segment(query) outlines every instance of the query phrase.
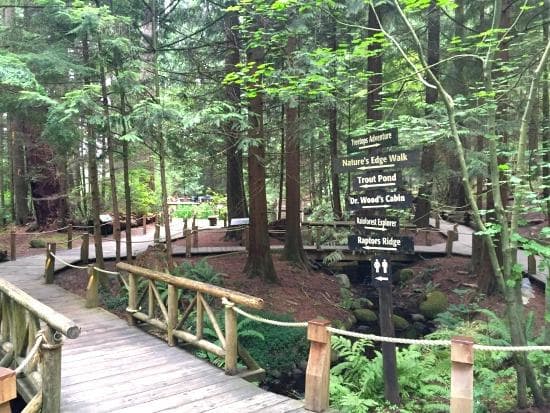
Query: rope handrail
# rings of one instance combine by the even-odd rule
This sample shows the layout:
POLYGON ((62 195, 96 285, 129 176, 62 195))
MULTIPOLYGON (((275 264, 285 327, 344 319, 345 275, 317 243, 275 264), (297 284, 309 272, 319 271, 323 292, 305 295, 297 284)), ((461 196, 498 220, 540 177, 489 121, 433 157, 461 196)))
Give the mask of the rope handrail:
MULTIPOLYGON (((426 346, 436 346, 451 347, 451 340, 410 339, 404 338, 379 336, 372 334, 367 334, 340 329, 332 327, 327 327, 328 331, 334 334, 374 341, 398 344, 412 344, 426 346)), ((222 298, 222 304, 228 307, 232 307, 234 311, 241 315, 258 322, 284 327, 301 327, 303 328, 308 326, 308 322, 285 322, 269 319, 248 313, 235 305, 235 304, 225 298, 222 298)), ((539 351, 550 351, 550 346, 495 346, 478 344, 474 344, 474 349, 481 351, 499 351, 516 352, 539 351)))
POLYGON ((251 314, 243 310, 235 305, 235 304, 224 297, 222 300, 222 304, 227 307, 232 307, 234 311, 243 316, 248 318, 262 323, 269 324, 282 327, 307 328, 308 324, 307 322, 287 322, 272 320, 266 318, 251 314))
POLYGON ((37 232, 20 232, 15 234, 18 235, 26 235, 24 236, 31 235, 41 235, 59 232, 65 230, 69 228, 69 226, 67 226, 53 230, 37 232))
POLYGON ((110 275, 120 275, 120 272, 110 271, 97 267, 94 266, 94 270, 95 270, 102 273, 110 275))
POLYGON ((64 260, 58 256, 53 253, 54 252, 49 251, 48 253, 55 259, 59 261, 63 264, 69 267, 76 269, 80 269, 84 270, 88 268, 87 266, 78 266, 70 263, 64 260))

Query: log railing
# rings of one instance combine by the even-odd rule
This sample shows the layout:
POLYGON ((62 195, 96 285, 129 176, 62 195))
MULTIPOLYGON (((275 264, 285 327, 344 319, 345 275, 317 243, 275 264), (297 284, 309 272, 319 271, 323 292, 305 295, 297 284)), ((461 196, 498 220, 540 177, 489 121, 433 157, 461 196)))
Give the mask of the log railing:
MULTIPOLYGON (((18 393, 29 403, 27 411, 55 413, 60 412, 61 368, 61 349, 64 337, 72 339, 77 338, 80 333, 80 329, 74 322, 35 299, 5 280, 0 279, 0 317, 1 353, 0 366, 14 372, 10 375, 3 369, 1 376, 12 380, 17 375, 16 385, 18 393)), ((4 394, 1 387, 0 393, 4 394)))
POLYGON ((225 317, 223 330, 218 322, 208 296, 220 300, 225 299, 248 308, 260 309, 264 306, 262 299, 220 287, 182 277, 177 277, 167 274, 119 262, 116 269, 128 273, 128 319, 130 324, 145 323, 165 332, 168 345, 173 346, 180 340, 214 354, 224 359, 226 374, 235 375, 250 379, 263 376, 265 372, 252 358, 246 350, 238 344, 237 315, 231 306, 226 306, 224 311, 225 317), (207 319, 210 323, 216 337, 211 342, 205 335, 205 323, 207 319), (239 372, 237 368, 238 357, 245 364, 246 370, 239 372), (195 318, 192 328, 185 328, 185 323, 192 320, 192 314, 195 318), (184 290, 186 294, 186 301, 181 298, 184 290))

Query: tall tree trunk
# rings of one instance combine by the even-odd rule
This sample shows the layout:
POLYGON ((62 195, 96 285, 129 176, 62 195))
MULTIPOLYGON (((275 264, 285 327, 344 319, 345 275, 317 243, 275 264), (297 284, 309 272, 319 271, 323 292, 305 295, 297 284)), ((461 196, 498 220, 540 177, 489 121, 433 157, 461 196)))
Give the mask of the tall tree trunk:
MULTIPOLYGON (((251 144, 248 151, 248 170, 250 210, 249 251, 245 271, 251 277, 259 277, 268 282, 278 282, 271 255, 268 231, 267 212, 265 158, 265 141, 263 119, 263 92, 258 90, 256 96, 249 100, 249 120, 251 126, 248 133, 251 144)), ((254 63, 253 71, 263 63, 265 51, 260 47, 250 47, 247 52, 247 60, 254 63)))
MULTIPOLYGON (((368 46, 371 54, 367 60, 367 69, 370 74, 367 85, 368 92, 367 103, 367 119, 370 121, 379 121, 383 119, 383 111, 381 106, 382 100, 383 69, 382 50, 382 46, 380 42, 375 42, 368 46)), ((369 35, 373 36, 379 34, 380 25, 378 21, 382 19, 382 7, 377 7, 369 6, 368 23, 368 27, 374 29, 369 31, 369 35)))
MULTIPOLYGON (((304 253, 300 222, 301 201, 300 192, 301 181, 300 176, 300 169, 301 165, 299 132, 298 119, 299 114, 298 103, 294 101, 294 104, 285 104, 285 108, 286 120, 285 124, 286 158, 285 166, 286 174, 286 233, 284 249, 284 255, 286 260, 302 267, 307 268, 307 258, 304 253)), ((289 62, 288 69, 292 71, 294 64, 294 60, 293 55, 297 49, 297 38, 292 36, 287 39, 286 54, 289 62)))
MULTIPOLYGON (((336 103, 330 104, 328 111, 328 117, 330 141, 330 163, 331 167, 332 199, 333 214, 337 219, 341 219, 343 215, 342 211, 339 174, 334 171, 335 160, 338 156, 338 111, 336 103)), ((337 29, 337 24, 334 18, 330 20, 331 30, 329 42, 329 46, 333 52, 336 52, 338 44, 337 29)))
POLYGON ((22 129, 23 121, 15 116, 11 121, 12 156, 12 166, 13 188, 12 196, 14 200, 14 217, 16 225, 22 225, 26 224, 29 217, 28 196, 28 183, 26 177, 25 149, 23 136, 16 132, 22 129))
POLYGON ((6 213, 5 190, 5 157, 5 143, 6 139, 4 130, 6 130, 5 125, 1 125, 2 130, 0 130, 0 214, 1 212, 0 221, 0 225, 5 226, 6 224, 6 213))
MULTIPOLYGON (((104 263, 102 243, 101 224, 100 216, 101 210, 100 188, 98 176, 97 151, 97 143, 94 128, 89 124, 87 124, 87 139, 88 161, 88 177, 90 186, 91 202, 91 215, 93 220, 94 234, 94 243, 96 259, 96 265, 100 268, 104 268, 104 263)), ((82 47, 83 59, 85 66, 89 66, 89 47, 88 36, 86 33, 83 38, 82 47)), ((90 79, 85 79, 85 83, 89 83, 90 79)), ((105 283, 105 277, 99 277, 105 283)))
MULTIPOLYGON (((109 173, 111 192, 111 197, 113 213, 113 233, 115 241, 115 252, 116 262, 119 262, 121 257, 121 235, 120 216, 117 191, 115 165, 114 159, 115 145, 113 139, 110 121, 110 115, 108 94, 105 67, 100 63, 100 76, 103 113, 105 125, 104 131, 106 136, 107 146, 107 153, 109 168, 109 173)), ((98 52, 101 56, 102 50, 102 45, 101 38, 98 37, 98 52)))
MULTIPOLYGON (((246 198, 244 190, 243 165, 242 151, 239 147, 240 136, 238 123, 233 121, 228 121, 224 126, 224 130, 226 142, 226 166, 227 178, 226 183, 227 199, 228 221, 230 224, 232 218, 240 218, 248 216, 246 205, 246 198)), ((227 12, 224 18, 224 27, 227 52, 225 56, 225 73, 231 73, 237 71, 237 66, 240 62, 239 39, 237 29, 239 22, 239 17, 237 12, 227 12)), ((239 85, 235 84, 226 84, 224 91, 226 100, 238 111, 241 104, 241 91, 239 85)), ((238 231, 228 231, 226 234, 226 239, 240 239, 241 235, 238 231)))
MULTIPOLYGON (((125 214, 126 218, 125 234, 127 262, 131 264, 133 260, 132 245, 132 221, 131 194, 129 168, 129 143, 125 139, 122 143, 123 176, 124 186, 125 214)), ((126 118, 126 96, 123 89, 120 94, 120 99, 122 122, 122 131, 123 135, 127 135, 126 118)))
MULTIPOLYGON (((424 183, 419 190, 419 194, 417 200, 414 222, 418 227, 429 227, 429 221, 431 209, 431 199, 433 182, 432 179, 436 155, 436 149, 434 143, 425 144, 422 150, 421 167, 424 183)), ((433 66, 432 71, 438 77, 439 71, 438 66, 434 66, 439 60, 440 50, 440 10, 435 0, 431 0, 430 6, 427 10, 428 30, 427 35, 428 39, 427 52, 427 59, 428 65, 433 66)), ((428 117, 434 109, 428 105, 434 105, 437 101, 438 97, 438 93, 437 89, 426 87, 425 92, 425 101, 427 105, 426 114, 428 117)))
MULTIPOLYGON (((544 165, 545 165, 542 170, 544 189, 544 198, 547 199, 545 209, 547 226, 550 226, 550 141, 550 95, 549 91, 550 87, 550 80, 548 64, 546 64, 542 80, 542 101, 541 105, 542 115, 542 123, 543 127, 542 132, 542 142, 544 165)), ((545 0, 544 6, 545 8, 543 31, 543 41, 545 45, 550 40, 549 27, 550 23, 550 0, 545 0)), ((548 328, 549 334, 549 343, 550 341, 550 328, 548 328)))
POLYGON ((286 148, 285 141, 285 105, 281 105, 281 145, 279 167, 279 181, 278 202, 277 219, 280 220, 282 219, 282 212, 284 193, 285 171, 285 152, 286 148))

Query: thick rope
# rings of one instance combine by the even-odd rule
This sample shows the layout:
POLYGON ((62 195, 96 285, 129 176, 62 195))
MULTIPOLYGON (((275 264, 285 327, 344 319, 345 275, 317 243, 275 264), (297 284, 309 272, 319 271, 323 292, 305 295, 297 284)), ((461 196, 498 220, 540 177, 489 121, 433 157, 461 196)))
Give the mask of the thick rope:
POLYGON ((61 263, 69 267, 76 269, 86 269, 89 267, 85 266, 79 266, 69 263, 57 256, 53 253, 50 250, 49 253, 53 258, 57 260, 61 263))
POLYGON ((41 329, 36 335, 36 340, 31 349, 27 354, 25 358, 19 365, 15 370, 16 375, 19 375, 25 371, 28 365, 37 354, 44 339, 43 331, 41 329))
POLYGON ((234 311, 243 316, 258 322, 269 324, 282 327, 307 328, 308 324, 307 322, 286 322, 267 319, 256 315, 251 314, 235 306, 232 302, 228 300, 224 297, 222 300, 222 304, 227 307, 232 307, 234 311))
POLYGON ((542 351, 550 351, 550 346, 492 346, 488 345, 474 344, 474 349, 481 351, 495 351, 518 352, 542 351))
POLYGON ((387 337, 379 336, 371 334, 364 334, 335 328, 331 327, 327 327, 327 330, 335 334, 358 338, 367 339, 367 340, 400 344, 414 344, 426 346, 445 346, 447 347, 451 345, 451 340, 419 340, 402 338, 392 337, 387 337))
POLYGON ((119 272, 115 272, 106 270, 96 267, 93 268, 96 270, 96 271, 110 275, 120 275, 120 273, 119 272))

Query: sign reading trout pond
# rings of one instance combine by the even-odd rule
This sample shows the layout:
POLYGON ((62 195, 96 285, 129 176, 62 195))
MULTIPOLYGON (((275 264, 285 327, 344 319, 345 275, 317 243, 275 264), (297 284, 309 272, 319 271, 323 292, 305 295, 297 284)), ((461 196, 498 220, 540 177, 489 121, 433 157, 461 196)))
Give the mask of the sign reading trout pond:
MULTIPOLYGON (((389 337, 395 336, 392 318, 391 253, 414 253, 414 242, 412 237, 393 235, 399 233, 399 219, 395 217, 387 217, 382 214, 387 209, 406 209, 412 205, 412 195, 401 187, 401 171, 396 170, 417 163, 419 159, 419 153, 415 151, 404 151, 384 152, 383 148, 398 145, 398 133, 396 128, 369 133, 365 136, 351 138, 348 144, 348 153, 358 153, 334 160, 333 168, 336 173, 356 173, 351 179, 355 193, 347 196, 347 208, 355 214, 355 234, 348 235, 348 249, 356 251, 364 251, 373 254, 371 258, 371 283, 378 288, 380 331, 381 335, 389 337), (374 255, 381 253, 388 254, 384 256, 374 255), (364 215, 367 211, 370 215, 364 215)), ((399 390, 397 378, 395 345, 390 343, 382 343, 385 394, 388 401, 395 404, 399 402, 399 390)))

